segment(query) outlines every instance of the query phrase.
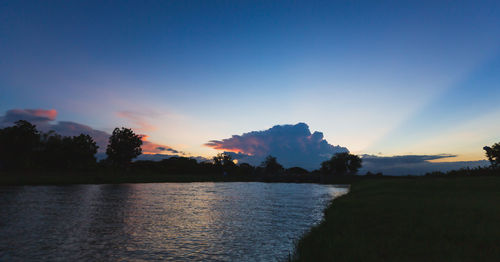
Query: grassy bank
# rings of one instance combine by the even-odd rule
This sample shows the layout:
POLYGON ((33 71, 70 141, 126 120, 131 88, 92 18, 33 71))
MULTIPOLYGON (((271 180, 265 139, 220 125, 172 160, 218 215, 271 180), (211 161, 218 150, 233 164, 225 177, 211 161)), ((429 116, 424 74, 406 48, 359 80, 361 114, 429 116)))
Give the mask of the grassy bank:
POLYGON ((349 194, 334 200, 325 212, 325 220, 319 225, 315 227, 298 242, 296 253, 296 261, 497 261, 500 257, 500 177, 453 177, 449 178, 424 178, 362 181, 353 185, 349 194))

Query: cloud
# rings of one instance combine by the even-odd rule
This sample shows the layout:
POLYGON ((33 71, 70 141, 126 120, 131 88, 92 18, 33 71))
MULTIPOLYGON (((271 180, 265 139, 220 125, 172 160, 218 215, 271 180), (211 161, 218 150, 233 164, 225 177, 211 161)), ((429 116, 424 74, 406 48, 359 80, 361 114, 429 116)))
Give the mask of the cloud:
POLYGON ((53 109, 48 110, 40 109, 13 109, 7 111, 3 117, 0 117, 0 126, 3 127, 11 125, 15 122, 21 120, 25 120, 35 124, 41 124, 43 125, 48 122, 54 121, 57 116, 57 111, 53 109))
POLYGON ((320 167, 320 163, 326 160, 336 153, 345 152, 349 152, 347 148, 330 144, 323 138, 323 133, 319 132, 311 133, 307 124, 303 123, 299 123, 295 125, 277 125, 267 130, 261 131, 254 131, 240 135, 234 135, 230 138, 219 140, 212 140, 204 145, 219 150, 223 150, 229 153, 240 162, 246 162, 255 165, 260 164, 269 154, 277 157, 278 161, 286 167, 299 166, 310 169, 315 169, 320 167))
MULTIPOLYGON (((173 157, 186 157, 185 155, 171 154, 143 154, 141 155, 135 159, 135 161, 140 160, 159 161, 173 157)), ((198 162, 209 161, 210 159, 204 157, 198 156, 190 156, 188 157, 197 160, 198 162)))
POLYGON ((185 154, 185 153, 181 151, 176 150, 168 146, 155 143, 148 140, 149 136, 143 134, 141 137, 143 144, 142 146, 143 154, 160 154, 168 152, 174 154, 186 155, 185 154))
MULTIPOLYGON (((63 136, 77 136, 83 134, 90 135, 94 140, 99 147, 99 151, 105 151, 107 146, 110 134, 106 132, 94 129, 89 126, 73 122, 67 121, 60 121, 56 123, 51 125, 50 124, 50 129, 63 136)), ((46 132, 47 130, 41 130, 46 132)))
POLYGON ((155 148, 158 150, 163 151, 167 151, 172 153, 177 154, 181 153, 181 151, 178 151, 172 148, 167 148, 163 146, 159 146, 155 148))
POLYGON ((430 162, 430 160, 435 160, 439 159, 456 157, 456 155, 444 154, 440 154, 436 155, 407 155, 384 157, 372 155, 362 155, 363 165, 359 173, 363 174, 369 171, 373 173, 381 172, 387 175, 422 175, 429 172, 440 171, 444 172, 456 169, 470 167, 487 166, 488 162, 484 160, 476 161, 443 162, 430 162))
POLYGON ((387 165, 402 165, 420 163, 424 163, 433 160, 456 157, 456 155, 446 154, 440 154, 436 155, 406 155, 396 156, 384 157, 373 155, 363 155, 363 161, 370 164, 387 165))
POLYGON ((145 119, 147 115, 141 113, 129 111, 119 111, 121 112, 117 112, 117 116, 124 118, 131 121, 136 127, 134 128, 142 132, 147 132, 154 131, 158 128, 157 127, 151 124, 145 119))

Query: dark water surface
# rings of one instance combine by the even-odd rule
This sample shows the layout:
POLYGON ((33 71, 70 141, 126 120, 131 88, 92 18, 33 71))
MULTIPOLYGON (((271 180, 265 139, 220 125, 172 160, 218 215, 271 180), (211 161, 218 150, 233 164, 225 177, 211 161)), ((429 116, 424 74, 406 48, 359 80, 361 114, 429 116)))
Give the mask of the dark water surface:
POLYGON ((274 261, 286 259, 289 252, 293 252, 294 242, 313 225, 322 219, 323 210, 331 199, 347 192, 347 189, 326 185, 274 183, 157 183, 145 184, 0 187, 0 261, 274 261))

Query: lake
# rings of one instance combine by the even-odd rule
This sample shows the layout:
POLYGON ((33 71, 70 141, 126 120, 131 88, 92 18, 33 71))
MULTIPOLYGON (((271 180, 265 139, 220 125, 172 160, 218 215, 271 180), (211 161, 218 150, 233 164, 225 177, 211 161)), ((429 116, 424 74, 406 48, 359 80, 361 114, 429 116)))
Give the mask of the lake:
POLYGON ((285 260, 293 252, 294 244, 310 227, 321 221, 324 208, 334 198, 346 193, 348 189, 330 185, 279 183, 152 183, 148 184, 49 186, 0 186, 0 261, 194 261, 274 261, 285 260))

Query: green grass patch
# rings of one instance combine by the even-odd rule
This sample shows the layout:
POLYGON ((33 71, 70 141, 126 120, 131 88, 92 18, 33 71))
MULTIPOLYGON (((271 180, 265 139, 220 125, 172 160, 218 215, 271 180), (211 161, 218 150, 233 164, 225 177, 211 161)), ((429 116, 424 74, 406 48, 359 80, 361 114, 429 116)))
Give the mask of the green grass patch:
POLYGON ((325 220, 315 227, 298 242, 296 249, 295 260, 300 261, 498 261, 500 257, 500 177, 469 177, 427 178, 423 177, 410 179, 378 179, 361 181, 353 185, 350 193, 333 201, 325 211, 325 220))

